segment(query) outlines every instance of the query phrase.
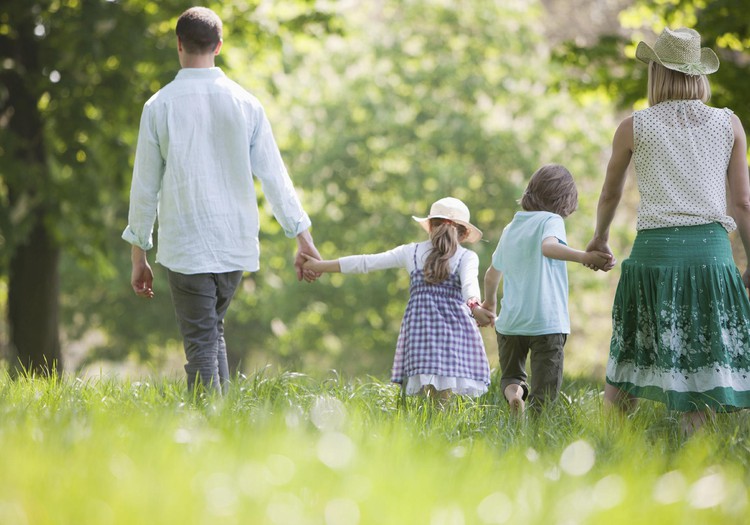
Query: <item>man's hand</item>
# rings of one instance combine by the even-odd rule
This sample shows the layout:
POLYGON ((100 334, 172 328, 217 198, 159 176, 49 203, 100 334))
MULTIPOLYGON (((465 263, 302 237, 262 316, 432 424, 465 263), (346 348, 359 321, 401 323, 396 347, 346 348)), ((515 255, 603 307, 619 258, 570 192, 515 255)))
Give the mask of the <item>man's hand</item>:
POLYGON ((153 289, 153 273, 151 268, 147 261, 146 252, 133 244, 131 254, 132 269, 131 278, 131 285, 136 295, 147 298, 153 298, 154 294, 153 289))
POLYGON ((298 281, 304 280, 311 283, 317 280, 321 274, 310 269, 304 268, 304 263, 308 260, 304 257, 307 255, 316 259, 322 259, 314 244, 311 234, 306 230, 296 236, 298 246, 294 261, 294 265, 296 270, 298 281))

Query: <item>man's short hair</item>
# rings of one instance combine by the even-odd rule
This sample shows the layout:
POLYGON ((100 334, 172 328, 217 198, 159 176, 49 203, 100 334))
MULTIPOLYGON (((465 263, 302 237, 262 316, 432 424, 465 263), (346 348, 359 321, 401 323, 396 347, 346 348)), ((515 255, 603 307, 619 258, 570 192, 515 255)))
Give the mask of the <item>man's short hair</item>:
POLYGON ((181 42, 184 49, 188 54, 196 54, 200 55, 209 53, 214 51, 219 43, 222 39, 222 22, 218 15, 208 8, 202 7, 192 7, 181 14, 177 22, 176 29, 176 33, 181 42))

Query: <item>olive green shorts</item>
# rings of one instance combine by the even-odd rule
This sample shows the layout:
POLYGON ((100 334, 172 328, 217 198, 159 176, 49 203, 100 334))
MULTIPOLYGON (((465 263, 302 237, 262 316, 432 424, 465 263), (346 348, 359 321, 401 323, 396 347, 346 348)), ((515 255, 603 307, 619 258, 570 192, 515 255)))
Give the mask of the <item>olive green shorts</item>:
POLYGON ((528 397, 529 401, 543 404, 552 401, 558 397, 562 383, 564 354, 563 349, 567 339, 567 334, 550 334, 535 336, 507 335, 497 333, 499 360, 501 371, 501 389, 503 393, 509 384, 518 384, 524 389, 524 399, 528 397), (528 357, 530 361, 530 371, 531 375, 530 388, 527 382, 526 363, 528 357))

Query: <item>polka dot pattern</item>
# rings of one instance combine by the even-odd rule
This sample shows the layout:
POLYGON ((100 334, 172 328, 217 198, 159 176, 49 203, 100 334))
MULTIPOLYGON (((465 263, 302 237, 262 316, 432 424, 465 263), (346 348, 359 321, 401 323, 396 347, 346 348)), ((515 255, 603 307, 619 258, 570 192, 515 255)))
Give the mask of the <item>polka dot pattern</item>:
POLYGON ((634 113, 634 164, 641 200, 638 212, 637 230, 677 226, 692 226, 718 222, 729 232, 737 228, 734 220, 727 215, 726 197, 727 171, 734 140, 730 118, 731 110, 709 107, 699 100, 670 100, 634 113))

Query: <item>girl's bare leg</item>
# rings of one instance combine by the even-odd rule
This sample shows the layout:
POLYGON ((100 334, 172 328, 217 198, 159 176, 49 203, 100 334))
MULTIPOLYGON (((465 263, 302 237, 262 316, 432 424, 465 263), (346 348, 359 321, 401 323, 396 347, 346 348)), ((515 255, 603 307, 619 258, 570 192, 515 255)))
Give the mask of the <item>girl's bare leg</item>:
POLYGON ((453 394, 452 389, 438 390, 432 385, 424 385, 421 390, 421 395, 428 399, 437 405, 438 407, 443 408, 448 401, 449 401, 453 394))

